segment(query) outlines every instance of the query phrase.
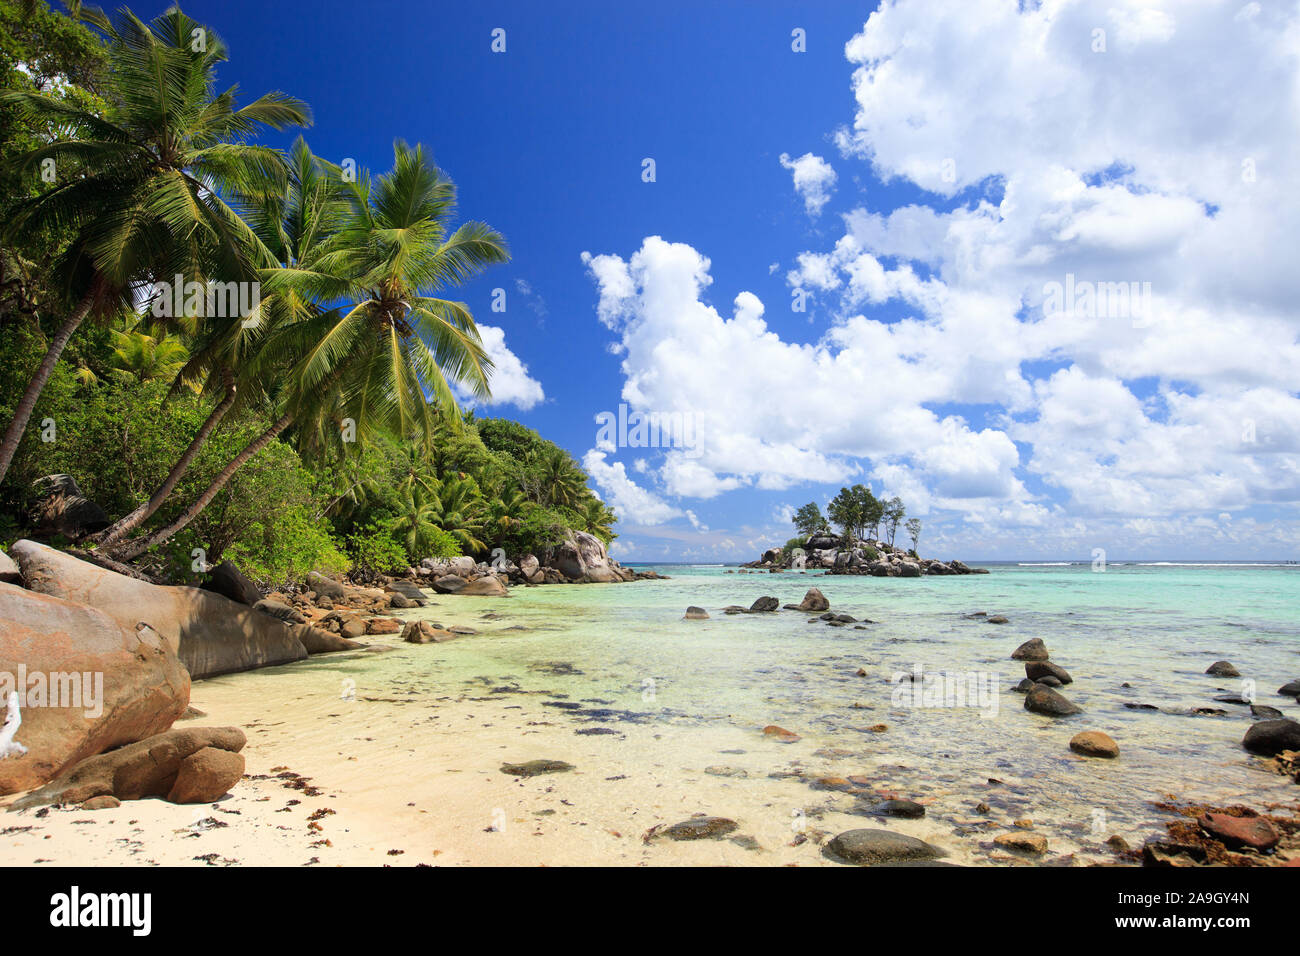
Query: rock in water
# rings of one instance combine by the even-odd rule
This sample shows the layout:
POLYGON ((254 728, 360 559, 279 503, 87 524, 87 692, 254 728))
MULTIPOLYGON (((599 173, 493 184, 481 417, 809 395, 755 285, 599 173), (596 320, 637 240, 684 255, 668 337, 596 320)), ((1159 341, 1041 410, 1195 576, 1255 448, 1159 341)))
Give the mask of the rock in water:
POLYGON ((224 561, 209 571, 209 580, 201 587, 235 601, 250 606, 255 606, 263 599, 256 586, 230 561, 224 561))
POLYGON ((543 759, 539 759, 519 764, 503 764, 500 769, 503 773, 520 777, 530 777, 545 774, 565 772, 575 769, 573 765, 563 761, 543 759))
POLYGON ((1050 716, 1066 716, 1081 713, 1082 709, 1046 685, 1040 684, 1035 684, 1026 695, 1025 708, 1033 712, 1050 716))
POLYGON ((1205 672, 1208 675, 1223 677, 1237 678, 1241 676, 1236 667, 1227 661, 1218 661, 1210 665, 1205 672))
POLYGON ((401 637, 405 642, 418 644, 439 643, 455 639, 458 635, 451 631, 440 628, 428 621, 410 621, 404 627, 401 637))
POLYGON ((1003 834, 994 838, 994 843, 999 846, 1019 852, 1035 855, 1041 855, 1048 850, 1048 839, 1040 834, 1017 832, 1003 834))
POLYGON ((181 761, 176 778, 166 799, 170 802, 180 804, 213 802, 224 795, 244 776, 245 762, 242 754, 212 747, 205 747, 195 752, 181 761))
POLYGON ((1053 677, 1063 685, 1072 683, 1072 678, 1065 669, 1048 661, 1028 661, 1025 666, 1027 677, 1035 681, 1039 681, 1046 677, 1053 677))
POLYGON ((1261 721, 1254 724, 1246 731, 1242 744, 1245 749, 1253 753, 1266 756, 1273 756, 1284 750, 1300 750, 1300 722, 1291 719, 1261 721))
POLYGON ((886 865, 892 863, 938 859, 946 854, 941 849, 913 837, 887 830, 863 828, 847 831, 836 836, 827 845, 828 851, 841 860, 859 865, 886 865))
POLYGON ((778 610, 779 606, 779 599, 769 596, 763 596, 756 600, 749 609, 750 612, 773 612, 778 610))
POLYGON ((1033 638, 1020 645, 1011 655, 1011 659, 1025 661, 1045 661, 1049 659, 1049 653, 1041 638, 1033 638))
POLYGON ((1291 681, 1279 688, 1277 693, 1280 695, 1295 697, 1300 697, 1300 681, 1291 681))
POLYGON ((49 804, 82 803, 95 797, 110 795, 122 800, 132 800, 147 797, 164 797, 170 793, 185 759, 203 749, 209 747, 236 753, 244 748, 246 738, 242 730, 234 727, 171 730, 82 761, 49 784, 24 796, 11 805, 11 811, 49 804))
POLYGON ((1074 736, 1069 743, 1070 749, 1085 756, 1105 758, 1114 758, 1119 756, 1119 750, 1117 743, 1108 735, 1099 731, 1085 731, 1074 736))
POLYGON ((890 799, 877 804, 871 808, 870 813, 878 815, 907 819, 918 819, 925 816, 925 809, 923 805, 910 800, 900 799, 890 799))
POLYGON ((676 841, 687 841, 703 839, 718 839, 735 831, 738 825, 735 821, 726 818, 705 816, 693 818, 669 826, 654 832, 653 837, 663 837, 676 841))
POLYGON ((502 597, 508 596, 508 591, 495 574, 488 574, 470 581, 458 592, 460 595, 502 597))
POLYGON ((603 542, 598 538, 586 532, 570 531, 563 542, 556 547, 550 564, 571 582, 590 583, 611 583, 626 580, 623 570, 617 562, 610 558, 603 542))
POLYGON ((818 588, 814 587, 808 590, 797 609, 806 612, 815 612, 828 611, 830 607, 830 603, 828 600, 818 588))
POLYGON ((1267 819, 1256 816, 1235 817, 1226 814, 1208 813, 1200 817, 1198 822, 1205 831, 1231 848, 1248 847, 1262 852, 1272 849, 1280 841, 1281 837, 1277 830, 1267 819))
POLYGON ((296 635, 309 655, 359 649, 365 645, 320 628, 309 625, 294 625, 296 635))
POLYGON ((164 732, 187 710, 191 679, 172 647, 148 625, 127 629, 99 610, 0 582, 0 670, 12 683, 0 697, 2 704, 10 689, 19 692, 21 723, 15 738, 28 752, 0 759, 0 793, 7 794, 43 785, 87 757, 164 732), (46 693, 37 701, 24 673, 47 675, 46 693), (63 674, 76 679, 68 684, 50 676, 63 674))
POLYGON ((19 563, 27 586, 34 591, 98 609, 131 632, 142 621, 162 636, 194 679, 304 659, 308 653, 290 626, 266 614, 212 592, 193 587, 153 585, 79 560, 35 541, 21 540, 9 549, 19 563))
POLYGON ((687 620, 704 620, 709 619, 709 615, 703 608, 696 606, 689 606, 686 610, 684 617, 687 620))

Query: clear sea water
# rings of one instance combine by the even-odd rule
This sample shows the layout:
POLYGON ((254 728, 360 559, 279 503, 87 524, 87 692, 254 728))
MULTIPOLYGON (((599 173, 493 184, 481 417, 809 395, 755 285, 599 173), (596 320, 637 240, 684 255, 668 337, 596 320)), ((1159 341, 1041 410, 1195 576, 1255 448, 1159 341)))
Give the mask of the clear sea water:
MULTIPOLYGON (((1292 717, 1300 713, 1295 701, 1275 694, 1281 684, 1300 678, 1300 566, 1112 564, 1101 574, 1084 565, 992 565, 989 575, 895 579, 794 572, 771 574, 718 566, 657 566, 671 580, 512 589, 511 597, 473 604, 479 635, 438 647, 429 660, 429 687, 505 684, 551 698, 549 717, 588 726, 653 730, 654 761, 689 775, 715 764, 744 768, 741 786, 787 793, 792 773, 803 788, 817 775, 866 774, 877 789, 932 803, 927 825, 980 846, 977 803, 986 801, 1005 816, 1023 814, 1052 829, 1056 853, 1105 854, 1100 842, 1116 831, 1138 842, 1171 818, 1152 805, 1165 799, 1254 805, 1295 797, 1295 784, 1266 770, 1239 745, 1252 718, 1248 707, 1214 701, 1215 696, 1246 693, 1292 717), (1075 681, 1061 690, 1085 712, 1062 720, 1031 714, 1013 688, 1025 671, 1009 654, 1031 637, 1039 637, 1075 681), (896 697, 894 675, 917 668, 990 680, 996 694, 983 706, 915 706, 896 697), (835 611, 873 622, 834 628, 800 611, 725 616, 720 609, 768 595, 797 604, 810 586, 820 587, 835 611), (1104 730, 1120 744, 1120 760, 1082 758, 1068 750, 1068 739, 1081 730, 1104 730), (773 723, 802 735, 796 749, 775 747, 760 731, 773 723), (1232 661, 1243 679, 1209 677, 1204 670, 1216 660, 1232 661), (688 604, 708 609, 709 621, 682 620, 688 604), (966 617, 977 610, 1008 617, 1006 625, 966 617), (1197 707, 1218 708, 1225 716, 1194 715, 1197 707)), ((466 598, 420 612, 429 618, 467 610, 466 598)), ((372 678, 399 664, 382 655, 366 664, 372 678)), ((410 658, 391 679, 411 687, 410 658)), ((643 759, 629 744, 626 761, 643 759)), ((837 794, 844 807, 861 799, 837 794)))

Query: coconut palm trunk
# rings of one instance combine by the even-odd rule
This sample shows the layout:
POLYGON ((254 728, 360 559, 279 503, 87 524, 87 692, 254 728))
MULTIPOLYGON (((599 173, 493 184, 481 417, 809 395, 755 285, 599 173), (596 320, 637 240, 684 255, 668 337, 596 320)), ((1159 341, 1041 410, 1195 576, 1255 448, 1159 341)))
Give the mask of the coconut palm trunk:
POLYGON ((57 362, 72 336, 90 312, 99 295, 102 283, 96 280, 58 330, 36 372, 27 387, 15 410, 14 415, 0 443, 0 482, 4 478, 20 443, 34 408, 57 362))
POLYGON ((151 517, 164 503, 188 469, 193 460, 234 402, 237 394, 232 372, 226 370, 223 376, 226 390, 225 397, 211 412, 183 454, 173 467, 164 481, 149 499, 130 513, 116 522, 103 532, 98 543, 101 548, 110 549, 151 517))
POLYGON ((281 417, 249 444, 224 467, 207 488, 184 512, 168 525, 143 537, 138 538, 116 548, 107 549, 115 560, 128 561, 135 559, 152 547, 165 542, 189 525, 208 505, 245 463, 281 434, 292 422, 294 417, 291 412, 281 417))

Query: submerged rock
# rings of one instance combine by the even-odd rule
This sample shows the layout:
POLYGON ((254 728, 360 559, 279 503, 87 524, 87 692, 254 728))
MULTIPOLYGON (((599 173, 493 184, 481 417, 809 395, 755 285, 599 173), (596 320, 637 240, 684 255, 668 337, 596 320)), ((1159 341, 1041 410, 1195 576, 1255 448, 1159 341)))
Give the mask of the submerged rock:
POLYGON ((708 613, 703 608, 696 606, 688 606, 684 615, 684 619, 689 620, 705 620, 709 619, 708 613))
POLYGON ((869 810, 870 814, 907 819, 917 819, 925 816, 925 807, 921 804, 914 801, 903 799, 890 799, 878 803, 869 810))
POLYGON ((913 837, 887 830, 865 828, 846 831, 833 838, 827 845, 827 851, 834 857, 842 861, 865 866, 938 859, 947 854, 939 848, 913 837))
POLYGON ((545 774, 565 772, 575 769, 574 765, 558 760, 538 759, 519 764, 504 764, 499 768, 502 773, 520 777, 531 777, 545 774))
POLYGON ((1295 697, 1300 697, 1300 681, 1291 681, 1279 688, 1277 692, 1280 695, 1295 697))
POLYGON ((1038 683, 1027 693, 1025 701, 1025 708, 1033 712, 1050 716, 1066 716, 1081 713, 1082 709, 1057 692, 1045 685, 1038 683))
POLYGON ((1241 676, 1240 672, 1229 661, 1218 661, 1210 665, 1205 672, 1208 675, 1236 678, 1241 676))
POLYGON ((1119 756, 1119 749, 1117 744, 1109 735, 1099 731, 1086 731, 1075 735, 1068 744, 1071 750, 1082 755, 1103 758, 1115 758, 1119 756))
POLYGON ((1041 855, 1047 852, 1048 846, 1047 838, 1040 834, 1021 832, 1010 832, 995 837, 993 842, 1000 847, 1023 853, 1034 855, 1041 855))
POLYGON ((779 609, 780 604, 777 598, 769 596, 763 596, 756 600, 748 610, 751 612, 773 612, 779 609))
POLYGON ((771 737, 781 743, 792 743, 801 739, 799 734, 776 725, 768 725, 763 728, 764 736, 771 737))
POLYGON ((1253 753, 1266 756, 1273 756, 1284 750, 1300 750, 1300 723, 1292 719, 1259 721, 1249 728, 1243 737, 1242 746, 1247 750, 1253 753))
POLYGON ((1206 813, 1199 818, 1198 823, 1209 834, 1231 848, 1241 848, 1246 847, 1260 851, 1265 851, 1274 848, 1282 837, 1277 830, 1267 819, 1256 816, 1237 817, 1218 813, 1206 813))
POLYGON ((706 816, 704 817, 695 817, 653 831, 651 838, 661 837, 676 841, 688 841, 704 839, 719 839, 735 831, 739 825, 733 820, 721 817, 706 816))

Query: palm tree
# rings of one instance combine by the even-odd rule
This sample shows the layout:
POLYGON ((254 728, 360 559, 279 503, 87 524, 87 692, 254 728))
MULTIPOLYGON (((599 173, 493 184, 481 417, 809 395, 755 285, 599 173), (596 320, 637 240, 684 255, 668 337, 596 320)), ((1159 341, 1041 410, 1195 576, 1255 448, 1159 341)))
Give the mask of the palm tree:
POLYGON ((394 168, 372 184, 368 174, 345 186, 349 206, 340 229, 316 247, 309 262, 269 271, 263 284, 286 299, 291 292, 311 308, 284 310, 288 317, 273 321, 259 351, 271 363, 289 364, 278 399, 281 415, 221 471, 207 489, 173 523, 124 547, 122 557, 133 558, 185 528, 241 466, 295 421, 309 424, 329 409, 353 421, 358 442, 380 427, 392 434, 432 436, 437 415, 449 423, 461 420, 448 378, 458 381, 477 397, 488 398, 491 366, 467 305, 433 295, 443 287, 459 285, 509 257, 503 237, 484 223, 470 222, 447 234, 455 209, 455 186, 419 147, 396 142, 394 168), (352 305, 323 312, 315 303, 346 298, 352 305))
POLYGON ((579 504, 576 510, 586 525, 585 530, 601 539, 608 545, 616 536, 613 531, 613 526, 617 521, 617 516, 599 499, 589 493, 579 504))
POLYGON ((455 538, 465 554, 484 551, 485 545, 481 538, 484 515, 484 500, 473 480, 465 476, 453 475, 439 480, 429 500, 433 508, 431 519, 435 525, 455 538))
POLYGON ((215 92, 215 66, 227 58, 227 49, 216 34, 174 8, 147 24, 124 8, 114 22, 95 9, 80 12, 108 38, 107 98, 111 105, 108 116, 92 115, 65 101, 34 91, 13 91, 0 96, 0 103, 17 109, 63 134, 56 141, 27 153, 16 162, 17 171, 32 173, 51 160, 61 180, 57 186, 18 206, 3 233, 8 240, 35 220, 72 231, 75 237, 53 265, 54 284, 69 307, 27 387, 0 442, 0 480, 5 476, 40 394, 70 338, 88 316, 106 316, 131 307, 141 290, 180 274, 188 281, 251 281, 265 258, 261 243, 229 203, 257 202, 284 189, 286 168, 278 152, 245 141, 261 128, 309 124, 310 114, 306 105, 277 91, 236 110, 235 88, 215 92))
POLYGON ((538 462, 540 487, 543 503, 553 506, 564 507, 572 507, 578 504, 586 490, 586 477, 568 452, 557 446, 550 446, 540 455, 538 462))
POLYGON ((114 376, 124 380, 140 382, 175 379, 189 358, 188 349, 178 338, 165 333, 158 337, 145 334, 136 327, 125 331, 114 329, 110 330, 114 343, 111 363, 114 376))
POLYGON ((440 528, 438 521, 441 516, 440 505, 436 496, 418 486, 405 488, 400 499, 400 513, 389 523, 389 530, 398 536, 405 546, 409 558, 414 561, 426 554, 435 534, 440 528))
POLYGON ((207 322, 197 337, 190 360, 179 373, 176 380, 204 380, 204 391, 219 399, 195 437, 148 500, 101 533, 97 540, 101 549, 115 553, 135 546, 119 544, 163 505, 224 416, 238 404, 269 403, 261 384, 284 373, 282 349, 260 348, 265 328, 275 321, 290 327, 295 320, 320 314, 313 301, 303 298, 300 287, 279 281, 282 269, 306 274, 321 245, 337 226, 341 195, 330 167, 311 153, 302 137, 298 137, 288 155, 286 188, 282 193, 264 198, 258 206, 244 212, 257 239, 273 264, 259 274, 266 291, 248 317, 226 316, 207 322))

